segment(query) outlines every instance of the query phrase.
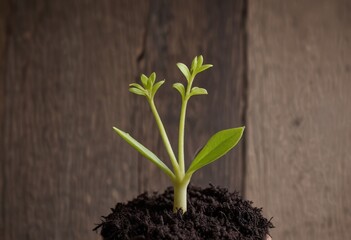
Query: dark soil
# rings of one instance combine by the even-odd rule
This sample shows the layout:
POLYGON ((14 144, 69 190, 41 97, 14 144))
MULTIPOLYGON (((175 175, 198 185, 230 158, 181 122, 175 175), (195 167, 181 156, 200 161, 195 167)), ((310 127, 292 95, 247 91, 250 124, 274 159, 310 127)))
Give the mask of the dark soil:
POLYGON ((263 240, 268 233, 270 228, 274 227, 271 222, 262 216, 260 208, 256 208, 252 206, 252 202, 242 199, 237 192, 231 193, 226 189, 212 186, 204 189, 197 187, 189 186, 188 191, 188 210, 183 216, 181 212, 175 213, 172 212, 173 196, 173 188, 169 188, 162 194, 155 193, 151 194, 145 193, 140 195, 135 199, 125 204, 119 202, 107 217, 103 217, 103 221, 94 230, 101 229, 101 234, 104 240, 127 239, 160 239, 179 240, 217 239, 250 240, 263 240))

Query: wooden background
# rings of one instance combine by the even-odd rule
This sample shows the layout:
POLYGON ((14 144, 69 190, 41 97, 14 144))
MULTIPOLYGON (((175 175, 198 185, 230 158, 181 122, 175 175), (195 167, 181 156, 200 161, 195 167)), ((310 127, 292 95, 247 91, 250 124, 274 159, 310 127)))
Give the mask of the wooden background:
POLYGON ((170 85, 183 78, 174 64, 180 61, 189 64, 194 55, 203 54, 206 62, 214 64, 214 68, 199 76, 195 84, 209 89, 209 96, 191 99, 188 111, 186 141, 186 157, 191 158, 195 152, 212 134, 220 129, 243 125, 247 126, 244 138, 238 147, 223 159, 205 168, 194 176, 193 183, 204 186, 211 182, 217 185, 239 190, 257 206, 262 206, 267 217, 272 217, 277 228, 272 231, 273 239, 348 239, 347 227, 351 225, 350 159, 351 133, 351 2, 346 0, 329 1, 229 0, 215 1, 161 1, 67 0, 55 1, 33 0, 1 0, 0 5, 0 224, 0 239, 99 239, 98 235, 91 230, 117 201, 127 201, 143 191, 161 191, 170 184, 162 174, 113 133, 112 126, 116 125, 132 134, 167 160, 161 141, 145 99, 128 93, 128 84, 138 80, 140 73, 158 72, 158 79, 167 79, 157 96, 157 105, 167 128, 172 143, 176 143, 180 98, 170 85))

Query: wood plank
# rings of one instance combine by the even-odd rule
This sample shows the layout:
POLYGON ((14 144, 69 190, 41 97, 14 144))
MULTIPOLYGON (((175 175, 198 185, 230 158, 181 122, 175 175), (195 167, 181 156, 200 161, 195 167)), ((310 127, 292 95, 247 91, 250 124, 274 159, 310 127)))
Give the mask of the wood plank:
MULTIPOLYGON (((185 138, 186 143, 185 154, 186 161, 188 166, 195 153, 209 138, 213 134, 222 129, 243 125, 244 105, 244 63, 244 44, 243 15, 244 1, 221 1, 214 3, 210 1, 183 1, 151 1, 147 31, 145 35, 145 46, 140 63, 140 71, 150 74, 152 71, 156 71, 159 79, 166 78, 166 84, 160 90, 156 98, 156 104, 168 130, 169 137, 177 155, 177 146, 179 115, 181 101, 178 92, 171 87, 174 82, 186 82, 175 64, 179 62, 190 64, 193 57, 200 54, 204 56, 205 62, 214 64, 214 68, 199 75, 194 84, 208 89, 209 95, 192 98, 189 102, 185 138)), ((193 176, 193 184, 208 186, 209 182, 234 189, 242 190, 243 168, 243 142, 226 157, 201 170, 193 176)), ((163 145, 158 133, 152 134, 156 129, 153 118, 143 98, 138 107, 138 118, 144 122, 138 126, 139 132, 138 137, 146 139, 150 148, 161 154, 162 158, 168 160, 167 154, 163 150, 163 145)), ((170 184, 167 178, 155 167, 144 160, 140 159, 141 180, 140 182, 141 190, 162 190, 170 184)), ((171 161, 166 161, 169 165, 171 161)))
POLYGON ((2 205, 3 210, 0 239, 101 239, 98 235, 91 231, 100 215, 107 213, 116 202, 129 199, 137 194, 137 163, 133 160, 137 154, 130 151, 112 130, 112 126, 117 124, 124 129, 136 120, 130 115, 126 114, 134 104, 126 89, 130 80, 136 77, 138 52, 141 47, 147 13, 144 1, 18 1, 12 0, 10 8, 6 55, 4 61, 6 70, 5 81, 5 119, 0 127, 4 129, 1 163, 5 187, 2 205))
MULTIPOLYGON (((5 83, 4 74, 5 76, 4 56, 6 49, 6 30, 8 14, 8 1, 0 1, 0 137, 0 153, 3 153, 5 150, 3 142, 4 127, 5 115, 4 108, 5 110, 5 83)), ((4 162, 2 158, 0 158, 0 232, 4 232, 5 205, 5 173, 4 162)))
POLYGON ((346 0, 328 1, 288 1, 271 0, 267 1, 250 1, 248 25, 249 40, 248 45, 249 82, 248 123, 248 148, 246 190, 248 198, 264 208, 266 215, 274 217, 273 221, 277 228, 273 232, 273 239, 348 239, 351 222, 350 162, 351 130, 350 120, 351 116, 350 100, 351 82, 351 14, 351 2, 346 0))

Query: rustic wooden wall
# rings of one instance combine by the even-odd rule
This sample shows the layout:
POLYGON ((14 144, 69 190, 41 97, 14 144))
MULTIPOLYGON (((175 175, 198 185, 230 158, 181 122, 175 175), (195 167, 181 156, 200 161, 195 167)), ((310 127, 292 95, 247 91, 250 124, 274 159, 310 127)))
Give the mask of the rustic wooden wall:
POLYGON ((247 121, 247 132, 246 139, 248 144, 246 188, 247 197, 254 200, 258 206, 262 206, 268 216, 274 216, 273 221, 277 228, 273 232, 273 239, 295 240, 300 239, 349 239, 351 222, 351 159, 350 155, 351 139, 351 17, 351 2, 347 0, 324 1, 282 1, 278 0, 258 1, 249 1, 248 36, 248 91, 249 95, 247 121))
POLYGON ((206 61, 216 66, 198 78, 197 84, 209 89, 209 96, 195 98, 190 102, 186 137, 187 143, 186 154, 189 159, 213 132, 223 128, 247 124, 244 140, 228 157, 206 168, 194 176, 194 184, 205 185, 209 182, 240 190, 258 206, 263 206, 267 217, 274 216, 273 221, 277 227, 273 232, 273 239, 348 239, 348 228, 351 224, 350 176, 351 116, 350 98, 351 84, 351 3, 346 0, 299 1, 257 0, 216 1, 114 1, 86 1, 2 0, 0 7, 0 239, 100 239, 91 229, 98 218, 118 201, 125 201, 146 190, 162 190, 169 184, 163 175, 113 133, 111 126, 116 125, 132 134, 166 159, 159 135, 151 133, 157 129, 144 99, 127 93, 128 83, 137 80, 140 73, 156 71, 159 79, 166 78, 167 82, 157 96, 157 104, 175 148, 178 121, 179 99, 178 93, 171 89, 171 84, 183 78, 174 65, 179 61, 190 63, 192 57, 202 52, 206 61))
MULTIPOLYGON (((172 84, 182 78, 175 65, 179 60, 189 63, 194 55, 202 53, 207 61, 216 67, 199 77, 197 84, 209 89, 209 96, 195 98, 190 104, 186 138, 188 142, 186 152, 188 159, 216 131, 224 128, 242 125, 245 117, 245 39, 244 24, 245 8, 244 1, 155 1, 106 0, 102 1, 68 0, 55 1, 35 0, 3 0, 0 7, 0 90, 1 176, 0 180, 1 200, 0 239, 8 240, 21 239, 100 239, 91 229, 102 214, 106 214, 117 201, 125 201, 145 190, 162 190, 169 184, 163 175, 113 133, 112 126, 116 125, 130 132, 148 146, 165 157, 159 135, 152 132, 156 129, 145 100, 128 93, 128 84, 136 80, 141 72, 156 71, 160 79, 167 78, 167 84, 157 97, 157 105, 169 131, 172 142, 175 142, 178 122, 179 98, 177 91, 169 90, 172 84)), ((194 184, 207 185, 209 181, 234 189, 243 190, 244 148, 242 143, 229 156, 194 176, 194 184)))

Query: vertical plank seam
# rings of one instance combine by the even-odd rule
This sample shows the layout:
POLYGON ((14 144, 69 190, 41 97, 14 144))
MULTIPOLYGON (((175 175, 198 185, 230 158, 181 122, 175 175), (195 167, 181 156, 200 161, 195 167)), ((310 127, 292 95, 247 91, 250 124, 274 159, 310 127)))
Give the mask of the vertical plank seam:
MULTIPOLYGON (((145 67, 146 65, 145 61, 146 57, 145 58, 147 46, 147 41, 149 32, 151 15, 151 2, 149 2, 149 8, 147 12, 147 16, 146 18, 143 36, 142 41, 141 50, 139 54, 138 53, 136 61, 137 65, 138 73, 146 71, 145 67)), ((139 195, 141 193, 142 185, 142 165, 140 160, 143 160, 140 158, 144 158, 141 156, 139 156, 137 162, 137 191, 139 195)))
POLYGON ((11 32, 9 23, 8 19, 10 15, 10 6, 9 1, 3 1, 0 5, 1 8, 0 13, 2 16, 0 20, 0 24, 2 24, 2 32, 0 32, 4 36, 2 43, 0 47, 0 84, 2 85, 0 89, 2 92, 0 93, 1 97, 0 102, 1 105, 0 110, 0 135, 3 137, 0 141, 0 150, 2 154, 2 159, 1 163, 2 167, 1 174, 2 174, 1 199, 1 217, 3 220, 1 228, 2 230, 3 237, 5 237, 5 231, 6 225, 5 227, 6 215, 5 211, 6 209, 5 203, 6 197, 5 198, 6 190, 6 179, 5 160, 6 162, 5 155, 5 141, 4 137, 5 129, 5 122, 6 118, 5 116, 6 100, 5 96, 6 82, 5 78, 7 69, 4 65, 5 63, 5 58, 8 54, 7 55, 8 49, 8 38, 11 32))
MULTIPOLYGON (((242 89, 243 93, 242 99, 243 105, 243 109, 241 119, 241 121, 245 126, 247 122, 248 106, 248 92, 249 88, 248 75, 248 31, 247 27, 248 13, 248 5, 249 0, 243 0, 243 3, 241 15, 242 47, 243 48, 242 53, 242 59, 243 63, 242 76, 243 85, 242 89)), ((247 160, 248 155, 247 150, 248 139, 247 138, 248 134, 245 134, 243 139, 242 150, 243 153, 242 158, 242 184, 241 188, 242 190, 242 194, 245 198, 246 194, 246 186, 247 164, 247 160)), ((246 132, 251 130, 246 129, 245 128, 246 132)))

